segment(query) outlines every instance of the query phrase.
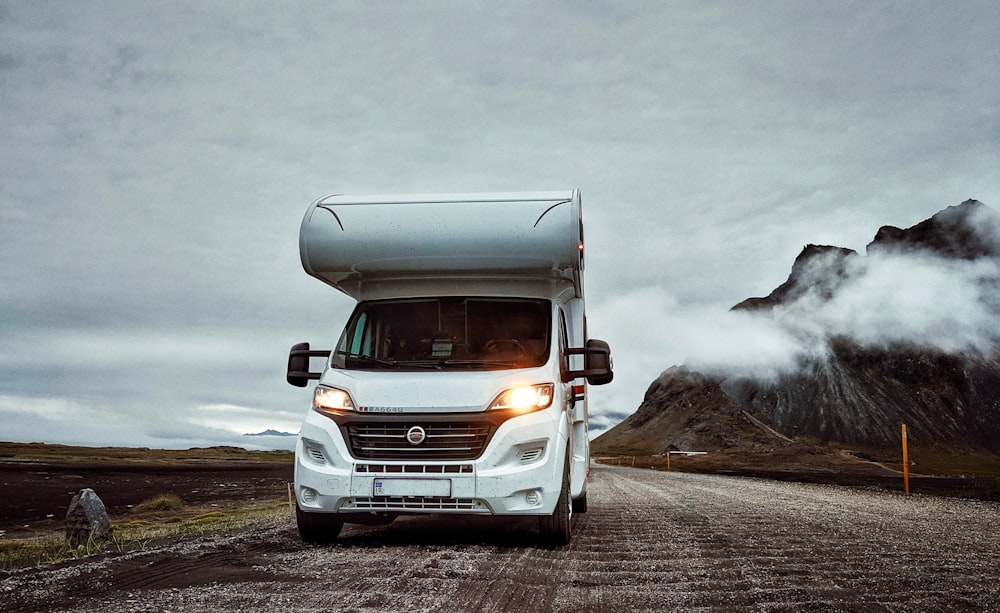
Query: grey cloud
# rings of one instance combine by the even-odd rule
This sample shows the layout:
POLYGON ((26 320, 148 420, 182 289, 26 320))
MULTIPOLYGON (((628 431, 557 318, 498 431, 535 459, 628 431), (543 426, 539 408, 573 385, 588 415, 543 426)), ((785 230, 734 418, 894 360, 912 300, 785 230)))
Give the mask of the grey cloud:
POLYGON ((287 347, 300 340, 330 346, 350 308, 349 301, 304 275, 297 259, 297 227, 307 203, 326 193, 452 191, 583 188, 586 221, 591 329, 611 341, 619 374, 612 385, 593 390, 595 416, 632 412, 659 371, 686 358, 705 362, 731 348, 723 363, 763 368, 752 347, 765 342, 775 361, 795 344, 775 322, 748 323, 726 313, 727 306, 779 284, 803 241, 862 247, 881 223, 906 226, 966 196, 1000 204, 997 92, 998 52, 987 44, 1000 13, 994 3, 896 5, 716 2, 597 5, 524 3, 495 5, 424 2, 395 5, 324 3, 158 6, 109 1, 99 7, 72 3, 3 5, 0 45, 0 291, 0 392, 30 408, 47 399, 78 399, 82 407, 145 432, 196 419, 208 407, 231 404, 283 414, 305 408, 309 394, 281 382, 287 347), (149 406, 157 407, 157 422, 145 426, 149 406))

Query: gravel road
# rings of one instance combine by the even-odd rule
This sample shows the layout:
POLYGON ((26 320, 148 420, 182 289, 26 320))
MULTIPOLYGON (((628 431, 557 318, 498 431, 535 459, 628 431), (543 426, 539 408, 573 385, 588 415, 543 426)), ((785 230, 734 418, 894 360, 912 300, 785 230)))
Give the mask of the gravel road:
POLYGON ((0 581, 1 610, 143 611, 272 610, 321 611, 574 611, 884 611, 1000 611, 1000 504, 748 479, 596 466, 592 472, 589 512, 574 516, 574 538, 567 548, 549 549, 535 546, 536 528, 533 521, 510 523, 487 518, 409 517, 383 527, 347 526, 339 543, 327 546, 304 545, 297 537, 291 513, 232 534, 196 537, 159 549, 10 574, 0 581))

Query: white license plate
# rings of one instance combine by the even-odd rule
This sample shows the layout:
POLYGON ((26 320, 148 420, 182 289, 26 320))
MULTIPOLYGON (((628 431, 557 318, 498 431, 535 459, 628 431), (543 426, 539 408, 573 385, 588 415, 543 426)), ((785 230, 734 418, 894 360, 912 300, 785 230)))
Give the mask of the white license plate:
POLYGON ((394 496, 451 497, 451 479, 374 479, 373 484, 374 496, 394 496))

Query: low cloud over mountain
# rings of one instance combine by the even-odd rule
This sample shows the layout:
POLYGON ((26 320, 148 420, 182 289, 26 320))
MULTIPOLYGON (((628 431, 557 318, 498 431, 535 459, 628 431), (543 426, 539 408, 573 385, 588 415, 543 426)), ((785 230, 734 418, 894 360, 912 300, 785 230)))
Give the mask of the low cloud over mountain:
MULTIPOLYGON (((881 227, 863 255, 840 247, 807 245, 796 259, 788 279, 768 295, 739 302, 727 317, 742 318, 760 337, 763 360, 732 359, 723 351, 696 356, 684 368, 665 371, 650 387, 639 410, 594 442, 598 450, 612 440, 619 446, 634 443, 657 452, 682 441, 718 449, 770 434, 767 427, 779 435, 879 447, 898 445, 900 424, 906 423, 915 442, 1000 452, 1000 215, 976 200, 967 200, 909 228, 881 227)), ((744 333, 739 333, 740 354, 747 353, 744 333)))

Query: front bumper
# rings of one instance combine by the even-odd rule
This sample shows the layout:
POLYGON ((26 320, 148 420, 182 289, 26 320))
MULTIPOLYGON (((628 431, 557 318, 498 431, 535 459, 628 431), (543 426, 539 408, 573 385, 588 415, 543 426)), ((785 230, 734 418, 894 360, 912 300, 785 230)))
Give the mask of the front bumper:
POLYGON ((555 508, 561 486, 567 433, 563 413, 553 408, 514 417, 500 423, 480 456, 474 459, 444 460, 357 459, 350 453, 341 428, 330 419, 311 411, 302 426, 295 453, 295 488, 298 504, 304 511, 342 513, 451 513, 509 515, 549 515, 555 508))

